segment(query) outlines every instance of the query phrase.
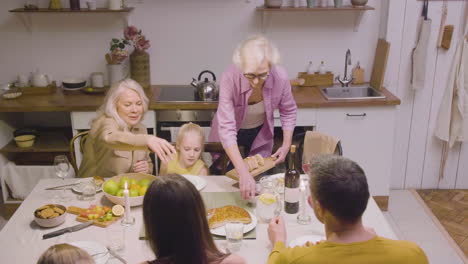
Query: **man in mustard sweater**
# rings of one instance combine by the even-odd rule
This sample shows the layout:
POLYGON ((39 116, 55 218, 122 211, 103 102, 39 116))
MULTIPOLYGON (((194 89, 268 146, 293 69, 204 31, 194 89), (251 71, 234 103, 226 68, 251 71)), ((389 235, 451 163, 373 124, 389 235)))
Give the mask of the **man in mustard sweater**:
POLYGON ((360 166, 351 160, 342 157, 326 155, 318 157, 311 161, 309 170, 311 195, 308 201, 310 205, 314 210, 317 219, 325 225, 326 240, 316 244, 291 248, 285 247, 286 235, 285 225, 282 218, 275 218, 270 222, 268 230, 270 240, 274 246, 268 260, 268 264, 313 264, 317 263, 324 264, 398 264, 427 264, 428 260, 424 252, 414 243, 407 241, 393 240, 380 237, 371 229, 363 226, 361 218, 367 206, 369 195, 368 185, 364 172, 360 166))

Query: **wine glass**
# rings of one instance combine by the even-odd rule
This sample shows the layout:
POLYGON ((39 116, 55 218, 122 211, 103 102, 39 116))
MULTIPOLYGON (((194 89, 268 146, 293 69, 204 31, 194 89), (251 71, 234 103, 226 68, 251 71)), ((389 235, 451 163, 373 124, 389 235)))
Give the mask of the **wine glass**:
MULTIPOLYGON (((56 176, 60 178, 64 181, 65 178, 68 174, 70 167, 70 165, 68 159, 65 155, 59 155, 54 158, 54 167, 56 174, 56 176)), ((66 188, 63 188, 62 194, 60 198, 61 201, 68 201, 70 197, 68 197, 66 192, 66 188)))

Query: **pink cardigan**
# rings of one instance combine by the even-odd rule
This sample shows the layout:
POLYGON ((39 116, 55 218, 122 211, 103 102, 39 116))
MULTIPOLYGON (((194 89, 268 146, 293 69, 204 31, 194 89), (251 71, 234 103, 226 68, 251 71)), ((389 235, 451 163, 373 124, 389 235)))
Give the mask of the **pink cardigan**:
MULTIPOLYGON (((224 148, 237 144, 237 132, 244 120, 247 112, 248 100, 252 92, 249 82, 243 75, 242 71, 236 65, 231 65, 223 74, 220 84, 220 92, 218 108, 215 117, 212 122, 209 138, 209 142, 221 142, 224 148)), ((273 66, 270 71, 270 74, 266 80, 263 89, 263 98, 266 115, 265 123, 253 143, 249 155, 261 154, 264 158, 272 154, 273 142, 274 118, 273 113, 274 109, 279 109, 281 122, 283 130, 293 131, 295 126, 297 106, 293 97, 289 79, 285 70, 281 67, 277 66, 273 66)))

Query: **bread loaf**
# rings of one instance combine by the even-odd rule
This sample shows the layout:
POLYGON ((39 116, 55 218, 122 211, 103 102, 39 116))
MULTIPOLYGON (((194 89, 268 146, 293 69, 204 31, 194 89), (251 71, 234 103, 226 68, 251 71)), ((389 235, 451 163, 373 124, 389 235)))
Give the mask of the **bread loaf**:
POLYGON ((210 209, 207 212, 208 220, 208 224, 211 230, 212 229, 223 226, 227 223, 231 221, 238 221, 248 225, 252 220, 250 214, 244 209, 237 206, 228 205, 223 207, 210 209))
POLYGON ((249 171, 250 172, 264 165, 265 164, 264 159, 260 154, 256 154, 256 155, 245 158, 244 161, 249 171))

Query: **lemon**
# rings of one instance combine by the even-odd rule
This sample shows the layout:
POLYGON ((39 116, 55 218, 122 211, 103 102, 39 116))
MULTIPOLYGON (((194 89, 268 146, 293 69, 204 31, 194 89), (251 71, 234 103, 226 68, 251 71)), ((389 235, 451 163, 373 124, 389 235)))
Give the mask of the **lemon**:
POLYGON ((276 198, 273 194, 265 193, 263 194, 261 194, 258 199, 263 203, 266 205, 270 205, 276 202, 276 198))
POLYGON ((112 214, 115 216, 119 216, 123 215, 125 210, 123 206, 118 204, 112 207, 112 214))

